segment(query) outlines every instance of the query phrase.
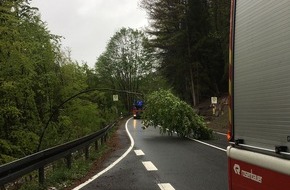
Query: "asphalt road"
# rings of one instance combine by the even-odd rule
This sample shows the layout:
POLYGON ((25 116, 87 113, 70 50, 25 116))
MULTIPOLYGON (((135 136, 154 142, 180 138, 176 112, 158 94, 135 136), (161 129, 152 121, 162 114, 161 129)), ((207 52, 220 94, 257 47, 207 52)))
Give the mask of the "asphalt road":
POLYGON ((127 123, 128 131, 132 138, 131 142, 126 136, 125 126, 117 131, 121 137, 122 142, 129 144, 125 148, 117 151, 110 159, 107 164, 111 169, 102 174, 98 174, 95 179, 80 186, 75 189, 90 190, 100 189, 125 190, 129 189, 146 190, 158 190, 162 189, 167 190, 173 189, 180 190, 224 190, 228 189, 227 184, 227 157, 225 151, 227 144, 225 135, 216 134, 215 140, 204 142, 199 142, 188 139, 182 139, 173 134, 173 136, 161 135, 158 128, 149 127, 143 130, 141 120, 136 120, 130 119, 127 123), (120 162, 112 163, 119 158, 120 162), (132 140, 135 143, 130 147, 132 140))

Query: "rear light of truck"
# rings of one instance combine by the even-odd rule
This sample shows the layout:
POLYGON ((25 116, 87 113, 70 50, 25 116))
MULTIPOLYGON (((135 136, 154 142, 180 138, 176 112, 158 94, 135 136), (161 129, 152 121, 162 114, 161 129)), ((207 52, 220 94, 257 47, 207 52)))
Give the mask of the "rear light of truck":
POLYGON ((231 130, 228 130, 227 135, 227 140, 230 141, 231 141, 232 138, 232 134, 231 130))

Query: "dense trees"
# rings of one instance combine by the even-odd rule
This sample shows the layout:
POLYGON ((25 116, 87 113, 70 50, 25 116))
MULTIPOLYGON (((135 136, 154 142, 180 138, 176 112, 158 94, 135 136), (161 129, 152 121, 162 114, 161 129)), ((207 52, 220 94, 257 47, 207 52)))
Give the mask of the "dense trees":
POLYGON ((219 95, 226 91, 226 78, 228 31, 229 23, 228 19, 230 3, 224 0, 220 1, 196 0, 192 1, 184 0, 142 0, 141 6, 147 11, 150 21, 150 26, 146 31, 152 35, 150 42, 151 46, 159 49, 158 53, 161 59, 161 69, 162 73, 182 98, 188 102, 192 103, 193 106, 197 106, 200 98, 215 95, 219 95))
POLYGON ((50 44, 51 37, 44 27, 39 18, 35 13, 35 10, 28 5, 26 1, 1 1, 1 16, 0 20, 1 24, 0 47, 0 111, 1 115, 0 120, 1 141, 0 146, 1 152, 7 155, 13 155, 17 157, 24 156, 33 152, 33 148, 37 142, 38 138, 37 134, 46 110, 50 108, 47 106, 45 110, 40 109, 41 103, 49 98, 47 92, 36 87, 47 85, 46 84, 49 73, 47 72, 42 76, 36 75, 41 72, 41 69, 45 69, 42 64, 42 60, 52 61, 52 48, 50 44), (40 94, 43 96, 38 98, 39 105, 33 97, 40 94), (34 54, 37 52, 41 53, 38 55, 34 54))
POLYGON ((94 72, 85 65, 81 66, 70 58, 69 53, 62 51, 59 37, 55 35, 50 34, 45 25, 41 20, 36 9, 31 7, 28 0, 2 0, 0 3, 0 164, 28 155, 36 151, 39 143, 42 143, 41 149, 45 148, 77 138, 97 130, 107 122, 117 116, 111 100, 103 93, 95 92, 81 95, 67 103, 58 110, 58 106, 65 100, 83 90, 97 85, 92 81, 94 72), (108 107, 102 107, 101 103, 107 102, 108 107), (42 131, 48 122, 48 131, 42 131), (49 123, 49 119, 53 112, 55 113, 49 123), (43 132, 44 138, 39 138, 43 132))
MULTIPOLYGON (((154 53, 154 49, 147 46, 148 40, 144 34, 140 31, 129 28, 121 28, 110 40, 106 48, 106 50, 98 59, 96 66, 96 72, 98 76, 102 83, 112 88, 117 89, 124 90, 132 92, 141 92, 141 83, 144 85, 147 78, 154 72, 157 65, 156 60, 153 54, 154 53)), ((135 95, 127 94, 123 94, 122 101, 127 107, 127 111, 131 109, 133 98, 139 98, 135 95)))

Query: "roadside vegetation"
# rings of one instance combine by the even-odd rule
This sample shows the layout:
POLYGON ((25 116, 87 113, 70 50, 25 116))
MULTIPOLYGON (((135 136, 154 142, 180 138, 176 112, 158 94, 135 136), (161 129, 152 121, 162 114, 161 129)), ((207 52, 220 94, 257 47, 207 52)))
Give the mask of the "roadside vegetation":
POLYGON ((80 180, 87 178, 86 176, 91 177, 87 175, 95 174, 103 161, 110 152, 113 151, 116 145, 116 138, 114 134, 116 130, 119 126, 114 127, 109 133, 108 137, 107 142, 101 145, 96 151, 94 147, 89 148, 89 155, 88 159, 85 159, 83 151, 77 152, 74 156, 71 168, 67 168, 65 159, 60 160, 55 162, 47 167, 45 172, 46 174, 45 179, 45 183, 40 186, 38 180, 38 175, 36 171, 32 173, 23 178, 16 184, 15 188, 21 190, 55 190, 53 189, 62 190, 70 189, 77 185, 80 180))
POLYGON ((58 107, 63 102, 70 97, 85 89, 95 88, 99 87, 94 75, 94 71, 85 64, 80 64, 73 60, 70 56, 69 50, 63 50, 61 46, 61 37, 51 34, 37 12, 37 9, 29 6, 29 1, 10 1, 6 0, 0 2, 0 102, 0 165, 36 152, 40 143, 41 145, 40 150, 45 149, 78 138, 96 131, 116 119, 124 107, 111 100, 111 92, 99 92, 97 91, 80 95, 59 108, 58 107), (47 128, 42 138, 39 137, 44 133, 45 126, 47 128))

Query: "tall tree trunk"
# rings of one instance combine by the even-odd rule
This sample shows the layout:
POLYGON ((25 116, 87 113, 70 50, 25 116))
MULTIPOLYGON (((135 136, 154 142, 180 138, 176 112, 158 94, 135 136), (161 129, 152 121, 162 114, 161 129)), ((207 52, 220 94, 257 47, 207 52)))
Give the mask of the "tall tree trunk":
POLYGON ((194 108, 197 105, 196 98, 195 86, 194 81, 193 71, 194 67, 191 63, 192 56, 191 53, 190 41, 189 28, 188 23, 188 19, 186 19, 186 24, 185 22, 186 27, 187 41, 187 48, 188 58, 190 74, 190 81, 191 93, 193 105, 194 108))
POLYGON ((190 80, 191 84, 190 82, 191 90, 191 94, 193 102, 193 107, 195 107, 197 105, 196 98, 195 86, 194 82, 194 78, 192 68, 190 68, 190 80))

